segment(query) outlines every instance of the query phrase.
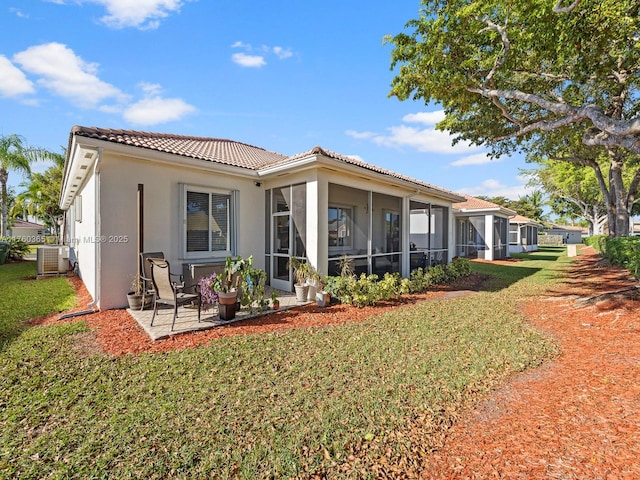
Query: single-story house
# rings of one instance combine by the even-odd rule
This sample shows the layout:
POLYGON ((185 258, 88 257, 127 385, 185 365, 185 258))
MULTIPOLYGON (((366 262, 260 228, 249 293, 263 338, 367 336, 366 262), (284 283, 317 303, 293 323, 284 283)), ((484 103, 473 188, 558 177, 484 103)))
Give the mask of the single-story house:
POLYGON ((289 291, 293 289, 289 261, 292 257, 305 258, 323 274, 336 274, 341 257, 352 258, 357 273, 397 272, 407 277, 411 269, 436 261, 449 262, 455 254, 452 204, 465 200, 460 194, 318 147, 291 157, 232 140, 74 126, 70 132, 60 202, 65 214, 64 237, 70 248, 70 262, 74 262, 98 309, 126 307, 126 295, 138 267, 139 251, 162 251, 176 273, 182 273, 192 282, 229 256, 253 256, 255 267, 265 269, 270 286, 289 291))
POLYGON ((521 215, 515 215, 509 218, 509 253, 524 253, 538 250, 538 231, 543 225, 528 218, 521 215))
POLYGON ((579 226, 561 225, 553 224, 544 232, 548 235, 554 235, 562 237, 562 243, 567 244, 578 244, 582 243, 583 234, 584 228, 579 226))
POLYGON ((11 237, 18 238, 28 244, 39 244, 44 243, 46 227, 40 224, 20 219, 15 219, 14 223, 8 230, 8 235, 11 237))
POLYGON ((509 218, 516 215, 515 211, 485 200, 468 195, 464 195, 465 201, 453 204, 456 227, 456 237, 455 256, 483 259, 492 261, 508 258, 509 254, 508 244, 509 218))

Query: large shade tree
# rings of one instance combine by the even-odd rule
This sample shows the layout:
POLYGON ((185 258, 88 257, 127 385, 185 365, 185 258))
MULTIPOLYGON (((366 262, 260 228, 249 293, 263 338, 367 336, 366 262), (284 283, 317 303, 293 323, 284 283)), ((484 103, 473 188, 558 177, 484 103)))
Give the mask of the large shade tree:
POLYGON ((7 186, 9 175, 9 169, 27 174, 30 174, 30 157, 26 153, 25 142, 24 138, 15 134, 0 137, 0 193, 1 211, 0 236, 7 236, 7 224, 9 201, 7 186))
POLYGON ((547 160, 539 160, 540 166, 526 172, 531 179, 531 183, 543 187, 550 197, 548 204, 554 213, 562 217, 583 218, 588 222, 590 234, 602 234, 608 219, 607 208, 593 169, 579 164, 561 161, 547 160))
POLYGON ((601 147, 583 145, 579 131, 575 128, 563 128, 539 137, 534 141, 530 142, 526 161, 540 164, 545 176, 542 184, 548 192, 556 191, 560 194, 551 199, 556 206, 562 206, 559 197, 572 201, 584 212, 585 218, 592 222, 596 233, 601 233, 601 227, 606 223, 612 235, 626 235, 629 231, 629 220, 637 203, 638 191, 640 184, 640 155, 619 149, 615 151, 601 147), (575 182, 581 183, 577 189, 575 182))
MULTIPOLYGON (((407 32, 386 38, 393 45, 392 68, 398 68, 390 94, 402 100, 410 98, 439 103, 444 107, 446 117, 437 127, 451 131, 455 139, 489 147, 494 156, 524 151, 548 135, 571 138, 579 136, 582 147, 596 149, 607 157, 609 177, 608 201, 612 210, 609 228, 614 236, 628 233, 630 196, 623 184, 626 169, 632 169, 631 176, 638 174, 635 157, 640 154, 640 119, 637 114, 640 107, 640 44, 640 3, 636 0, 539 0, 521 1, 499 0, 423 0, 420 17, 407 23, 407 32)), ((564 149, 557 149, 558 159, 575 162, 576 156, 564 149)))

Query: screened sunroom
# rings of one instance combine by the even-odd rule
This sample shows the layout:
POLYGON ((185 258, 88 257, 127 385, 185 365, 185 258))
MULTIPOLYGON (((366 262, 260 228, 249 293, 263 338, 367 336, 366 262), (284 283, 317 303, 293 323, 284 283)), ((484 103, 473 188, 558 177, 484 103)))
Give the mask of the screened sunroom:
POLYGON ((403 227, 402 216, 402 198, 341 185, 330 183, 328 189, 328 275, 340 275, 341 262, 348 260, 356 274, 375 274, 382 276, 386 273, 401 273, 402 259, 402 245, 401 236, 403 227))

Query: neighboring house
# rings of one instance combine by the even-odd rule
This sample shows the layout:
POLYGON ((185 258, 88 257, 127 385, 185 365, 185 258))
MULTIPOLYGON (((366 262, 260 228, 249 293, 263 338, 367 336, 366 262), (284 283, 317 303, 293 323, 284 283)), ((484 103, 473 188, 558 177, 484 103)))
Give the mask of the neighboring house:
POLYGON ((126 306, 126 294, 137 269, 138 251, 163 251, 174 272, 185 273, 191 283, 230 256, 253 256, 254 266, 265 269, 271 286, 292 291, 290 257, 306 258, 323 274, 337 274, 341 257, 352 258, 357 273, 397 272, 406 277, 412 268, 434 261, 448 262, 454 256, 452 203, 464 200, 459 194, 318 147, 291 157, 230 140, 74 126, 70 134, 60 204, 65 212, 65 238, 87 288, 100 310, 126 306))
POLYGON ((562 243, 567 244, 578 244, 582 243, 582 240, 584 228, 579 226, 573 226, 559 225, 553 224, 544 232, 548 235, 556 235, 562 237, 562 243))
POLYGON ((543 225, 528 218, 517 214, 509 218, 509 253, 524 253, 538 250, 538 231, 543 225))
POLYGON ((29 244, 40 244, 45 242, 45 233, 46 227, 40 224, 19 219, 15 219, 13 226, 9 229, 8 234, 11 237, 18 238, 29 244))
POLYGON ((477 198, 465 194, 465 201, 453 204, 456 223, 456 237, 455 256, 492 260, 498 260, 508 258, 509 254, 508 246, 509 242, 508 234, 509 230, 509 217, 514 216, 516 212, 496 204, 477 198))

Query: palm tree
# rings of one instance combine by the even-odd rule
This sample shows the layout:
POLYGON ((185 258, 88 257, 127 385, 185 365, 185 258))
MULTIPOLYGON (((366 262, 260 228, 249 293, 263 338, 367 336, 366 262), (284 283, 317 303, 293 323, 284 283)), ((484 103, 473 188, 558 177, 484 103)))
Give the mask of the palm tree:
POLYGON ((25 152, 25 139, 19 135, 14 134, 6 136, 0 136, 0 184, 1 188, 0 199, 2 206, 1 213, 0 236, 6 236, 7 232, 7 209, 8 205, 7 184, 10 169, 29 174, 31 161, 29 156, 25 152))
MULTIPOLYGON (((61 187, 64 168, 65 155, 44 150, 37 150, 37 159, 50 160, 53 164, 43 173, 32 173, 27 181, 21 183, 21 187, 27 188, 16 196, 15 202, 9 214, 14 217, 24 213, 35 216, 44 222, 46 226, 51 227, 59 236, 59 228, 58 221, 63 213, 58 204, 61 187)), ((31 160, 35 158, 30 155, 31 160)))

